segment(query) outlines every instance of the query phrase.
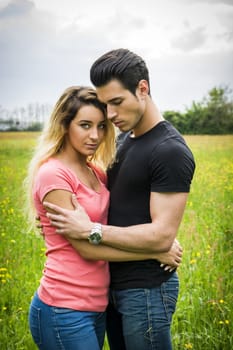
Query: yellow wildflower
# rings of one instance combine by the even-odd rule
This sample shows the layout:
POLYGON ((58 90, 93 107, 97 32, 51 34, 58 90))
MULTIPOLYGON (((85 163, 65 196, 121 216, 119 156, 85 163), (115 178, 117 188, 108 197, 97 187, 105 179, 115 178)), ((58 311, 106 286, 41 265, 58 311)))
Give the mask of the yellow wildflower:
POLYGON ((196 263, 196 259, 192 259, 191 261, 190 259, 190 264, 195 264, 196 263))

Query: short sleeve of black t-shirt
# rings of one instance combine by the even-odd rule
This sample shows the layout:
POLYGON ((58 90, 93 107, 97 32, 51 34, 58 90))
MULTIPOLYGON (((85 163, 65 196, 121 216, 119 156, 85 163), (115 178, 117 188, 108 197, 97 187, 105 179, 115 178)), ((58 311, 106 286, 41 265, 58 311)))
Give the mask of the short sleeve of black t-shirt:
POLYGON ((194 164, 192 156, 190 151, 187 147, 182 141, 182 139, 176 138, 170 138, 155 147, 152 152, 151 160, 150 164, 151 178, 151 192, 189 192, 194 169, 194 164))

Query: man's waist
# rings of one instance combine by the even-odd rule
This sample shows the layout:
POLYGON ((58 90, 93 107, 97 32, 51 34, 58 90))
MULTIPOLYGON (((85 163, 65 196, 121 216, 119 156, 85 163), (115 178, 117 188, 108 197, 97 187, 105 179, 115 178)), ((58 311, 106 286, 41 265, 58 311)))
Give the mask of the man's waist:
POLYGON ((160 262, 153 260, 147 260, 143 261, 124 262, 116 263, 110 263, 111 288, 116 289, 121 289, 144 288, 151 288, 159 285, 165 281, 168 280, 171 274, 160 267, 160 262))

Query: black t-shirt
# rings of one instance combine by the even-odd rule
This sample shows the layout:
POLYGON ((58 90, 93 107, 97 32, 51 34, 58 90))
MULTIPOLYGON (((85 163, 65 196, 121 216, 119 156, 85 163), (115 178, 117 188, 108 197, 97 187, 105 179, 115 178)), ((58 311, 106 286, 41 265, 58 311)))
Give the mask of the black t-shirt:
MULTIPOLYGON (((149 131, 141 136, 134 138, 130 137, 130 134, 125 134, 119 145, 115 163, 108 171, 108 184, 111 195, 108 221, 109 225, 119 226, 123 227, 138 224, 151 223, 150 210, 150 192, 189 192, 195 166, 193 155, 180 134, 168 121, 162 121, 149 131)), ((111 287, 115 289, 142 288, 150 288, 159 285, 170 277, 171 273, 165 271, 160 267, 160 263, 155 260, 144 260, 146 261, 114 262, 110 262, 111 282, 111 287)))

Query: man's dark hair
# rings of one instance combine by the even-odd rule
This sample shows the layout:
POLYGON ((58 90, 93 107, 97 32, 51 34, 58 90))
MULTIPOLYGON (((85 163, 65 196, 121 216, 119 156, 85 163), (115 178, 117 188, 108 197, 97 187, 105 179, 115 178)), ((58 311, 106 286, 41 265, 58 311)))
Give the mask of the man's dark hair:
POLYGON ((95 87, 99 87, 104 85, 114 79, 119 80, 123 85, 128 90, 135 95, 135 92, 138 85, 139 81, 143 79, 147 81, 150 87, 149 78, 149 74, 148 69, 145 62, 141 57, 134 53, 126 49, 121 48, 107 52, 96 60, 93 64, 90 70, 90 77, 91 81, 95 87))

